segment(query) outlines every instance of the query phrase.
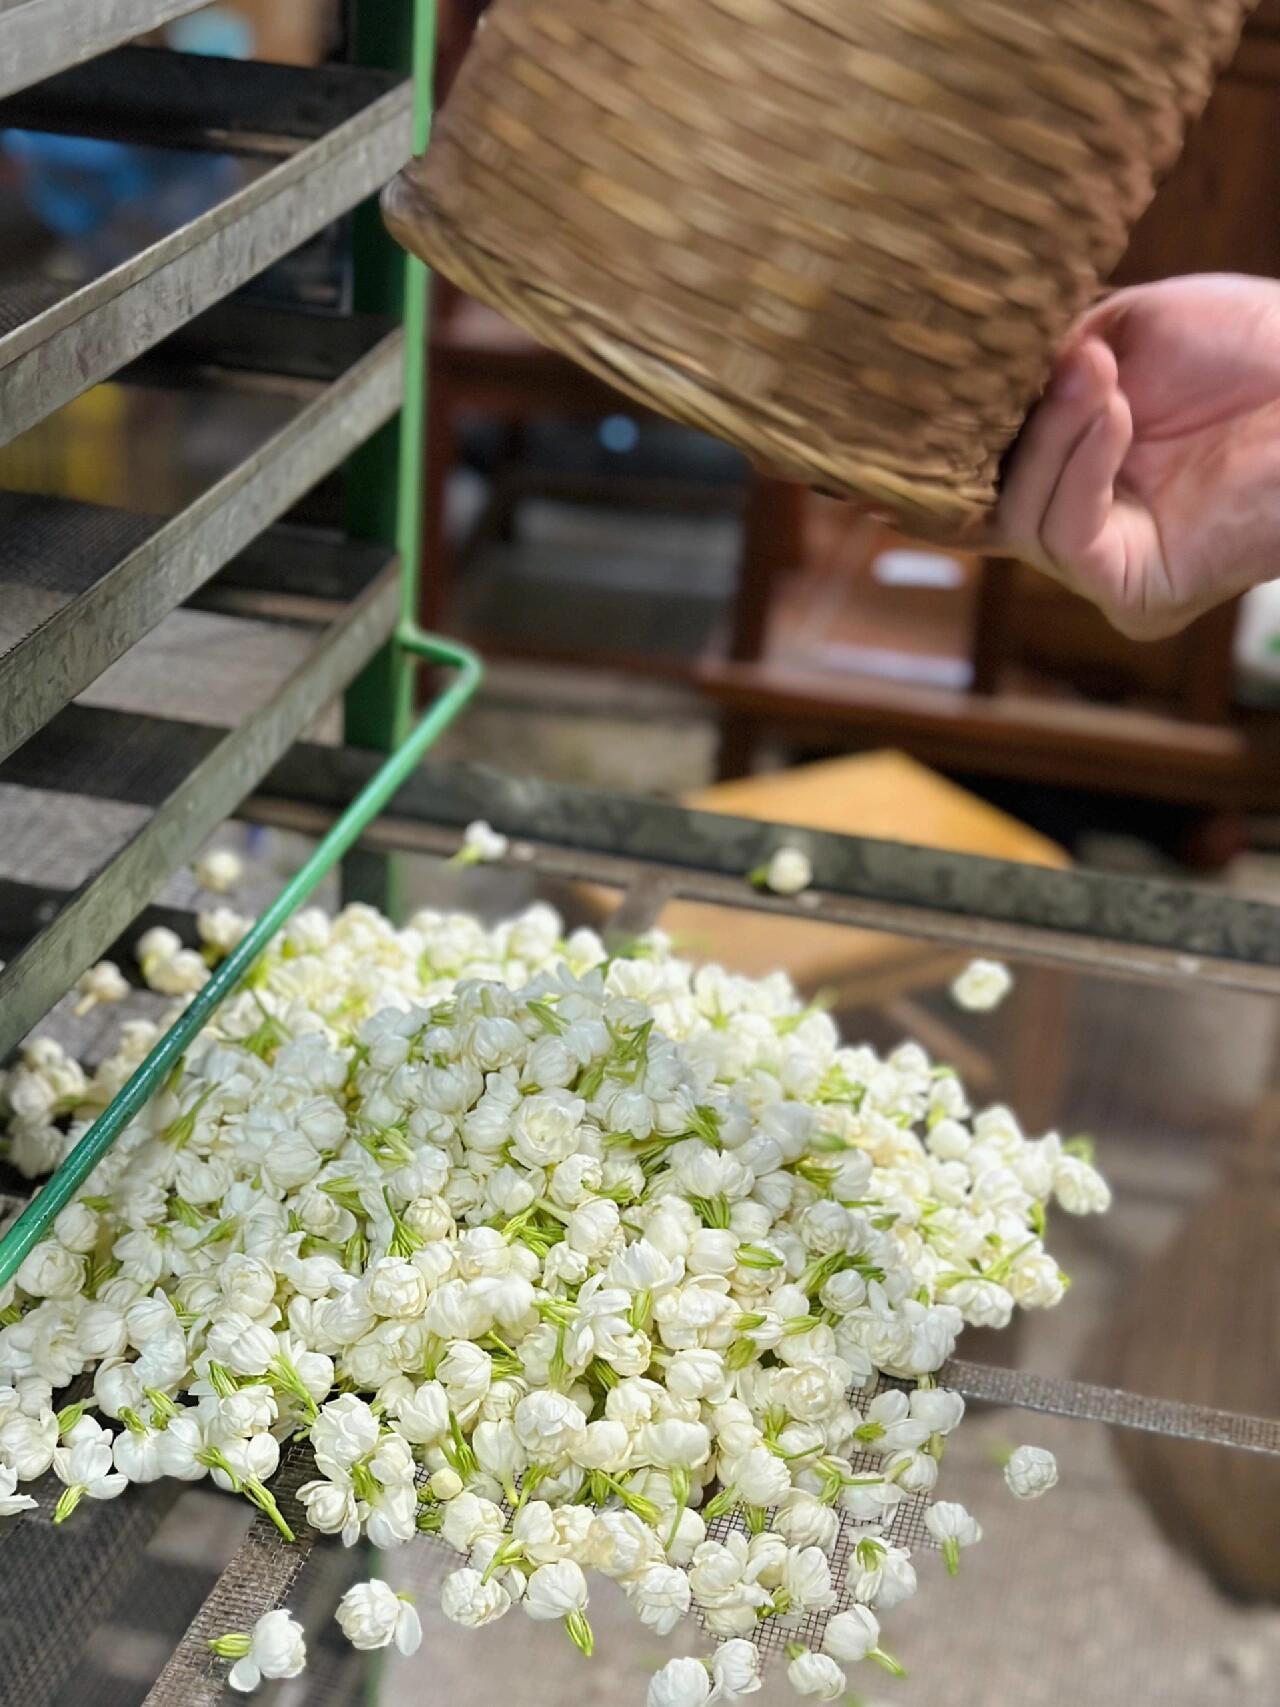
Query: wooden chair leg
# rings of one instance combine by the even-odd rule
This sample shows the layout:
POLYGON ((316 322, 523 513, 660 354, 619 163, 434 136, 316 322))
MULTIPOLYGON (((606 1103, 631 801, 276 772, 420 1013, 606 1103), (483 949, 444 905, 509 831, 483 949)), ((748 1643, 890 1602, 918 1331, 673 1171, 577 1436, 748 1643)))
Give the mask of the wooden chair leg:
POLYGON ((998 692, 1001 673, 1009 658, 1013 638, 1012 603, 1017 566, 1012 560, 1003 558, 983 558, 979 568, 979 580, 971 639, 972 691, 989 695, 998 692))
MULTIPOLYGON (((515 517, 521 505, 521 493, 510 484, 501 496, 495 491, 495 515, 493 519, 493 533, 505 545, 513 545, 515 537, 515 517)), ((524 444, 527 436, 523 420, 509 420, 503 428, 499 468, 514 468, 518 471, 524 461, 524 444)))
POLYGON ((771 599, 779 573, 795 567, 802 561, 805 490, 792 483, 753 473, 749 480, 743 522, 739 574, 733 603, 728 653, 734 661, 756 661, 764 655, 771 599))
POLYGON ((763 730, 760 720, 750 713, 726 709, 720 716, 716 769, 718 781, 731 781, 751 774, 757 746, 763 730))
MULTIPOLYGON (((743 520, 739 572, 731 611, 727 650, 730 660, 753 663, 765 654, 771 601, 780 574, 798 566, 803 561, 806 490, 800 486, 753 472, 749 478, 743 520)), ((750 774, 756 748, 764 726, 759 718, 747 712, 726 710, 721 713, 717 773, 718 781, 732 780, 750 774)))
POLYGON ((1248 827, 1243 814, 1224 810, 1207 812, 1194 818, 1179 836, 1174 850, 1181 863, 1195 871, 1207 873, 1220 873, 1249 846, 1248 827))

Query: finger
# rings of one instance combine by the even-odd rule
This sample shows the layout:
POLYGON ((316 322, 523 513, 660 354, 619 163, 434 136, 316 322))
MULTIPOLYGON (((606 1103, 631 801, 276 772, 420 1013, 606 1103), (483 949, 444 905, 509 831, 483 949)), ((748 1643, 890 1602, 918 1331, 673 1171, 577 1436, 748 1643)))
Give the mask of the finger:
POLYGON ((1044 516, 1064 470, 1078 444, 1115 393, 1118 375, 1115 359, 1108 347, 1096 339, 1087 339, 1064 358, 1046 395, 1033 413, 1014 452, 1000 500, 997 521, 1001 533, 1015 550, 1032 552, 1041 535, 1044 516))
POLYGON ((1159 286, 1141 285, 1114 290, 1105 295, 1081 316, 1074 329, 1073 337, 1076 344, 1092 338, 1106 343, 1113 348, 1135 306, 1150 300, 1152 293, 1159 286))
POLYGON ((1087 580, 1092 560, 1113 513, 1116 481, 1133 441, 1133 422, 1129 405, 1122 393, 1115 392, 1080 438, 1066 464, 1043 516, 1039 538, 1044 555, 1078 581, 1087 580))

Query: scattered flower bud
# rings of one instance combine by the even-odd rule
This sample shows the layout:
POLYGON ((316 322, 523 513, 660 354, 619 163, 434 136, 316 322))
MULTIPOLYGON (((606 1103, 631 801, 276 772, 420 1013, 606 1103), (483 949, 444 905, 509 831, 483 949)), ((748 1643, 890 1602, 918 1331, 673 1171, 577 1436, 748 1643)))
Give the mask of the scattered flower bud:
POLYGON ((243 876, 243 864, 238 855, 226 848, 216 848, 207 851, 196 860, 192 869, 197 882, 203 889, 216 894, 224 894, 230 892, 243 876))
POLYGON ((125 1000, 129 994, 129 985, 116 964, 109 960, 102 960, 86 970, 77 981, 76 990, 80 998, 75 1008, 76 1016, 83 1016, 100 1004, 116 1003, 125 1000))
POLYGON ((416 1610, 408 1599, 396 1593, 384 1580, 374 1578, 349 1588, 340 1600, 335 1616, 346 1637, 357 1650, 366 1651, 387 1647, 393 1643, 407 1657, 417 1651, 422 1639, 421 1623, 416 1610))
POLYGON ((225 957, 235 948, 252 927, 252 920, 227 907, 223 906, 197 913, 197 930, 201 940, 216 956, 225 957))
POLYGON ((704 1707, 712 1694, 712 1679, 706 1664, 700 1659, 679 1657, 669 1660, 650 1680, 647 1693, 647 1707, 704 1707))
POLYGON ((1024 1500, 1038 1499, 1057 1485, 1059 1475, 1056 1457, 1049 1450, 1029 1445, 1022 1445, 1015 1450, 1005 1464, 1004 1473, 1006 1484, 1015 1497, 1024 1500))
POLYGON ((847 1686, 846 1675, 834 1659, 827 1655, 803 1649, 791 1658, 787 1668, 787 1678, 792 1688, 800 1695, 816 1697, 820 1701, 834 1701, 845 1693, 847 1686))
POLYGON ((971 962, 953 981, 950 987, 952 997, 960 1008, 973 1012, 990 1012, 1001 1003, 1012 987, 1013 979, 1009 969, 1001 962, 979 958, 971 962))
POLYGON ((716 1648, 711 1661, 711 1673, 717 1697, 731 1700, 739 1696, 754 1693, 762 1687, 762 1680, 759 1650, 753 1642, 738 1637, 722 1643, 716 1648))
POLYGON ((454 857, 453 864, 470 865, 500 861, 506 856, 509 848, 508 838, 497 832, 484 820, 478 820, 469 824, 465 829, 462 847, 454 857))
POLYGON ((248 1633, 229 1633, 209 1641, 210 1649, 219 1656, 236 1660, 228 1676, 228 1683, 233 1690, 244 1693, 253 1692, 263 1680, 293 1678, 305 1670, 306 1650, 302 1627, 287 1610, 281 1609, 263 1614, 248 1633))
POLYGON ((783 896, 794 896, 811 886, 813 875, 811 861, 803 850, 789 845, 775 850, 765 866, 751 873, 751 881, 757 887, 763 887, 783 896))
POLYGON ((937 1502, 928 1509, 925 1516, 925 1527, 941 1548, 948 1571, 953 1575, 958 1571, 960 1550, 978 1543, 982 1537, 981 1527, 962 1504, 952 1502, 937 1502))

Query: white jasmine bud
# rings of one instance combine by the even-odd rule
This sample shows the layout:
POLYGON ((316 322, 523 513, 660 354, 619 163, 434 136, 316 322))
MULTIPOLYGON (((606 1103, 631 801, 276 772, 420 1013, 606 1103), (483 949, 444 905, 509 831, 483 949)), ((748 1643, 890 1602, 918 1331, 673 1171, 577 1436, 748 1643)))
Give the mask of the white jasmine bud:
POLYGON ((193 867, 193 872, 197 882, 204 889, 217 894, 228 893, 240 880, 243 873, 243 866, 239 857, 230 849, 218 848, 207 851, 197 859, 193 867))
POLYGON ((650 1680, 647 1692, 647 1707, 702 1707, 709 1701, 712 1691, 712 1678, 704 1661, 692 1658, 672 1658, 650 1680))
POLYGON ((1030 1500, 1040 1498, 1057 1484, 1059 1477, 1057 1462, 1054 1454, 1046 1449, 1023 1444, 1015 1450, 1006 1463, 1004 1473, 1006 1483, 1010 1491, 1019 1499, 1030 1500))
POLYGON ((809 857, 800 848, 785 846, 776 850, 759 873, 753 873, 753 881, 781 895, 792 896, 808 888, 812 882, 813 874, 809 857))
POLYGON ((822 1701, 832 1701, 843 1695, 847 1687, 847 1678, 837 1662, 827 1655, 802 1649, 791 1658, 787 1668, 787 1680, 798 1694, 815 1697, 822 1701))
POLYGON ((98 1005, 115 1003, 125 1000, 129 994, 129 985, 117 965, 109 960, 102 960, 82 973, 75 986, 79 998, 75 1010, 77 1016, 85 1015, 98 1005))
POLYGON ((951 983, 951 995, 960 1007, 973 1012, 988 1012, 998 1006, 1012 988, 1013 980, 1008 968, 1003 963, 985 959, 975 959, 951 983))
POLYGON ((962 1504, 951 1502, 938 1502, 929 1508, 925 1516, 925 1524, 930 1534, 940 1546, 948 1571, 954 1575, 959 1567, 959 1554, 961 1549, 978 1543, 982 1537, 981 1527, 962 1504))
POLYGON ((302 1627, 287 1610, 281 1609, 266 1614, 259 1618, 249 1633, 231 1633, 211 1640, 209 1645, 214 1653, 226 1658, 236 1658, 227 1680, 230 1687, 239 1692, 253 1692, 263 1680, 295 1677, 306 1668, 306 1648, 302 1627))
POLYGON ((346 1637, 357 1650, 370 1651, 394 1644, 401 1653, 407 1656, 417 1651, 422 1639, 421 1624, 416 1610, 407 1598, 398 1594, 383 1580, 374 1578, 349 1588, 341 1598, 335 1616, 346 1637))
POLYGON ((501 1617, 511 1606, 511 1596, 505 1587, 496 1580, 484 1581, 480 1572, 468 1567, 449 1573, 442 1584, 441 1607, 443 1615, 452 1622, 468 1628, 478 1628, 501 1617))

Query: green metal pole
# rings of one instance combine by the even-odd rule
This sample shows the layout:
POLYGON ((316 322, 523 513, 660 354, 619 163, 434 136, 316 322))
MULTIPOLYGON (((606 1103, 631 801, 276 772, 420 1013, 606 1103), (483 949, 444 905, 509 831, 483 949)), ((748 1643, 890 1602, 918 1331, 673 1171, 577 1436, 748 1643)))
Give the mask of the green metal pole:
MULTIPOLYGON (((347 528, 353 536, 395 544, 400 563, 401 621, 411 621, 416 614, 421 552, 421 496, 428 325, 428 284, 425 266, 399 249, 386 230, 376 201, 361 205, 353 219, 353 297, 356 310, 401 316, 405 333, 404 399, 401 412, 351 458, 347 474, 347 528)), ((436 27, 436 0, 363 0, 356 6, 354 56, 358 62, 412 74, 414 91, 411 143, 414 154, 425 150, 431 119, 436 27)), ((345 697, 344 736, 350 744, 388 752, 403 740, 413 721, 415 674, 401 650, 389 645, 373 659, 345 697)), ((403 915, 406 878, 403 859, 387 853, 356 849, 342 866, 342 897, 374 904, 394 918, 403 915)))
MULTIPOLYGON (((413 629, 417 619, 422 549, 422 491, 427 393, 427 366, 429 323, 429 280, 426 265, 413 255, 404 254, 404 320, 406 344, 405 396, 402 409, 397 492, 397 538, 401 555, 401 626, 413 629)), ((426 150, 431 123, 435 44, 435 0, 417 0, 413 52, 414 99, 412 145, 415 156, 426 150)), ((405 706, 406 721, 413 705, 410 699, 405 706)))
MULTIPOLYGON (((355 308, 402 315, 405 332, 405 389, 401 416, 362 447, 349 464, 349 528, 356 536, 394 542, 401 562, 401 622, 416 620, 421 569, 421 519, 429 301, 427 268, 396 245, 383 227, 377 205, 370 203, 357 211, 355 235, 355 308)), ((431 120, 436 28, 436 0, 366 0, 357 7, 355 50, 359 62, 410 72, 414 83, 412 146, 415 155, 426 148, 431 120)), ((352 744, 387 750, 403 739, 412 722, 414 673, 401 654, 389 648, 377 657, 348 692, 346 704, 346 737, 352 744)))

